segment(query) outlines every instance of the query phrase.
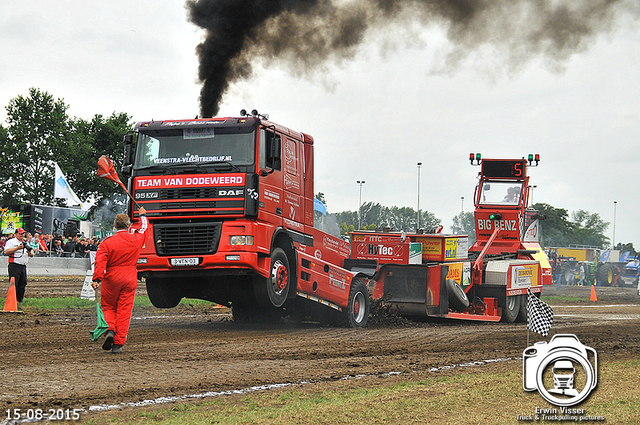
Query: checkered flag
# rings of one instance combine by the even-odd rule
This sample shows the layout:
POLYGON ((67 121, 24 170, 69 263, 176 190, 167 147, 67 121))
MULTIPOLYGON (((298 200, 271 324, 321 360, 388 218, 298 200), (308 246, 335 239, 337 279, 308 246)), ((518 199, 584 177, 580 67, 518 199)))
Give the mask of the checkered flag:
POLYGON ((551 307, 546 303, 542 301, 533 294, 529 287, 528 292, 528 300, 527 311, 528 321, 527 328, 530 330, 540 334, 543 336, 547 336, 553 322, 553 312, 551 307))

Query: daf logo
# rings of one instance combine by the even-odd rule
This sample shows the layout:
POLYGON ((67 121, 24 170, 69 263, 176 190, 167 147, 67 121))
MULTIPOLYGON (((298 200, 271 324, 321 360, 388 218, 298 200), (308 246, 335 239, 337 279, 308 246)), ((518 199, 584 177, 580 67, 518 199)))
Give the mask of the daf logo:
POLYGON ((243 194, 243 189, 239 189, 235 190, 231 189, 233 190, 219 190, 218 193, 219 196, 242 196, 243 194))

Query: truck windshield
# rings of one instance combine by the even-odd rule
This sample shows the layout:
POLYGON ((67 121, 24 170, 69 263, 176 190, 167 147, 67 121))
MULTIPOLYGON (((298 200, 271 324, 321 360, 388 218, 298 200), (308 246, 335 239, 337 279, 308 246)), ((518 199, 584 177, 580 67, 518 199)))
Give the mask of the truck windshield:
POLYGON ((519 204, 522 191, 522 182, 506 181, 487 181, 480 183, 482 184, 480 196, 480 205, 510 205, 514 206, 519 204))
POLYGON ((185 129, 141 130, 138 136, 134 168, 138 169, 159 166, 169 167, 180 165, 212 163, 227 163, 236 166, 248 166, 254 164, 255 158, 255 128, 186 128, 185 129))

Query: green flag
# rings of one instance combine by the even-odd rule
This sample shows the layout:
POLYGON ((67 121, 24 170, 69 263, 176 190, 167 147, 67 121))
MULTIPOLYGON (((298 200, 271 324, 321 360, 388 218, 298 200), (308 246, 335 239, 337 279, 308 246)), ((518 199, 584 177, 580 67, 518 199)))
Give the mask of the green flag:
POLYGON ((107 323, 102 312, 99 298, 96 303, 97 320, 97 324, 96 328, 92 331, 90 331, 91 338, 92 342, 98 340, 109 328, 107 323))

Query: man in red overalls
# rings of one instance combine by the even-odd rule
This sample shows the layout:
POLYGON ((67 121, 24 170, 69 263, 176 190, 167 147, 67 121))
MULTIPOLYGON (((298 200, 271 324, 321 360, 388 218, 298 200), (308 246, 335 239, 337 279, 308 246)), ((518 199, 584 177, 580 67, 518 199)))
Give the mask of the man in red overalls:
POLYGON ((147 237, 146 232, 148 225, 145 208, 139 207, 140 224, 139 228, 130 228, 130 218, 125 214, 118 214, 114 220, 115 234, 105 239, 99 246, 96 255, 92 287, 96 290, 102 282, 101 293, 101 305, 104 316, 109 328, 105 334, 105 339, 102 348, 116 354, 120 354, 128 333, 137 285, 137 272, 136 265, 142 248, 147 237))

